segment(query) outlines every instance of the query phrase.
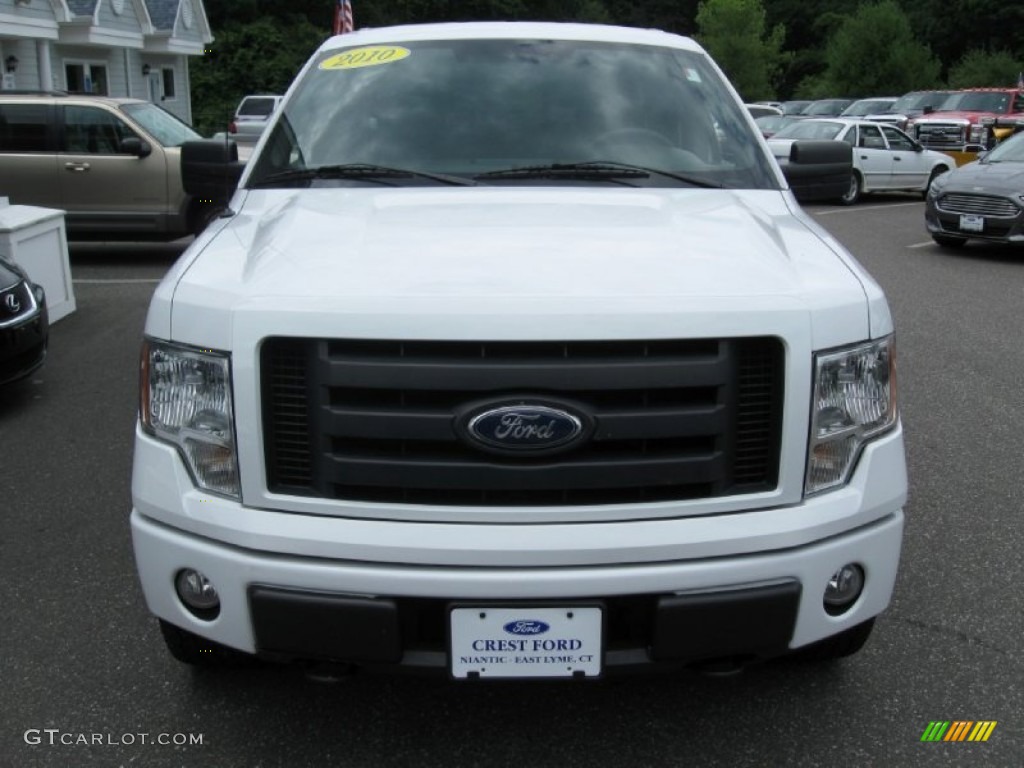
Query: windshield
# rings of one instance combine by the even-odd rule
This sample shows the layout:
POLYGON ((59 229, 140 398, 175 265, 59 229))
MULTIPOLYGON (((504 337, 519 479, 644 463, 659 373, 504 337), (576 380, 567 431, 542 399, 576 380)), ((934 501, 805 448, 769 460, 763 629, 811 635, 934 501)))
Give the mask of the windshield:
POLYGON ((185 142, 202 138, 198 133, 171 113, 151 103, 122 104, 121 109, 131 117, 164 147, 177 147, 185 142))
POLYGON ((246 97, 239 106, 236 113, 238 116, 261 117, 267 117, 271 115, 277 103, 278 97, 270 96, 263 97, 246 97))
POLYGON ((874 100, 860 100, 852 104, 840 113, 843 116, 862 116, 884 112, 892 107, 894 100, 890 99, 878 99, 874 100))
POLYGON ((928 106, 937 108, 940 105, 948 98, 950 92, 934 91, 911 92, 897 99, 890 109, 895 113, 901 113, 910 110, 922 110, 928 106))
MULTIPOLYGON (((396 45, 337 50, 322 54, 298 84, 255 164, 247 184, 269 186, 277 179, 299 178, 293 171, 355 165, 371 165, 416 172, 476 178, 485 173, 557 164, 616 162, 676 173, 718 186, 765 189, 779 188, 772 168, 744 114, 707 58, 695 52, 646 46, 580 41, 487 39, 404 42, 396 45)), ((339 186, 369 183, 348 173, 325 173, 300 180, 310 186, 339 186)), ((612 183, 592 171, 550 174, 544 184, 612 183)), ((684 181, 652 172, 639 185, 686 186, 684 181)), ((480 183, 525 183, 519 174, 481 178, 480 183)), ((430 183, 417 177, 404 183, 430 183)))
POLYGON ((1010 94, 1006 92, 988 92, 974 91, 970 92, 953 93, 941 106, 943 111, 965 111, 1002 113, 1007 112, 1010 100, 1010 94))
POLYGON ((1024 162, 1024 133, 1018 133, 1002 142, 985 157, 983 162, 995 163, 1000 162, 1024 162))
POLYGON ((843 124, 829 121, 812 122, 808 121, 798 121, 784 128, 773 135, 772 139, 800 139, 831 140, 835 139, 843 128, 843 124))
POLYGON ((832 100, 823 100, 825 101, 814 102, 806 108, 801 114, 804 115, 817 115, 832 116, 837 115, 851 102, 832 100))

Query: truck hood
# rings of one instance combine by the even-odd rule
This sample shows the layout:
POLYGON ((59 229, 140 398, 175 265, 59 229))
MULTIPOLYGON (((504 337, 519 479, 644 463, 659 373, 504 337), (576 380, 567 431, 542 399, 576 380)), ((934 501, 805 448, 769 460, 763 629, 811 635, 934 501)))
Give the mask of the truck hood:
POLYGON ((971 124, 979 122, 982 118, 996 116, 995 113, 972 111, 945 111, 943 112, 933 112, 914 117, 915 124, 919 124, 933 122, 947 122, 951 120, 963 120, 971 124))
MULTIPOLYGON (((830 346, 870 335, 866 284, 874 285, 854 261, 798 208, 789 195, 778 191, 668 190, 545 187, 527 188, 428 188, 376 190, 361 188, 240 192, 233 203, 238 214, 211 227, 187 252, 159 289, 150 316, 149 333, 160 334, 161 297, 165 299, 169 338, 231 350, 231 318, 249 310, 261 318, 280 313, 276 333, 286 333, 296 315, 334 316, 337 323, 319 328, 323 333, 451 335, 454 318, 464 333, 487 333, 487 317, 498 327, 516 326, 519 333, 560 332, 550 327, 569 317, 561 331, 567 335, 600 318, 625 318, 670 312, 704 318, 698 333, 748 333, 757 329, 738 327, 738 318, 772 310, 814 318, 815 344, 830 346)), ((308 319, 294 322, 294 332, 312 336, 308 319)))

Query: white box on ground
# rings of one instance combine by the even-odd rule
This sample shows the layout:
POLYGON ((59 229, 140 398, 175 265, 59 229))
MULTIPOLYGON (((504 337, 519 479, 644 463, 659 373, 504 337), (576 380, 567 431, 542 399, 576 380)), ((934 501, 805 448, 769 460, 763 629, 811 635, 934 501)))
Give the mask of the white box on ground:
POLYGON ((72 283, 63 210, 21 205, 10 205, 7 198, 0 198, 0 252, 19 265, 27 272, 31 280, 44 287, 50 324, 54 323, 74 311, 76 306, 72 283))

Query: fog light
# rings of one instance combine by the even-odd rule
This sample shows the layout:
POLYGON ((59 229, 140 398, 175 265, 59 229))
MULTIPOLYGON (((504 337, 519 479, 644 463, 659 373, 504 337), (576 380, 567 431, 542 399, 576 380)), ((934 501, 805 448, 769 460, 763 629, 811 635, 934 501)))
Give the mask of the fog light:
POLYGON ((864 585, 864 572, 860 566, 853 564, 847 564, 836 571, 830 578, 826 587, 823 600, 825 611, 830 615, 840 615, 850 608, 860 595, 864 585))
POLYGON ((205 575, 193 569, 183 569, 175 576, 175 586, 177 594, 187 609, 197 617, 206 620, 211 620, 219 615, 220 603, 216 589, 205 575))

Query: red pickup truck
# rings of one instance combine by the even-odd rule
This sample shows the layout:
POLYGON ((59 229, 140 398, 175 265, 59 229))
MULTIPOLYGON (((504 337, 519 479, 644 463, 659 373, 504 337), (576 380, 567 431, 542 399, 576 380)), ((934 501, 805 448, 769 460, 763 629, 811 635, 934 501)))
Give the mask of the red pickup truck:
POLYGON ((1024 117, 1024 89, 1013 87, 1009 88, 976 88, 955 92, 943 105, 943 109, 909 120, 907 131, 927 148, 945 152, 954 158, 959 165, 976 160, 978 152, 989 149, 1000 140, 1013 132, 1013 128, 995 124, 1002 119, 1015 116, 1024 117))

